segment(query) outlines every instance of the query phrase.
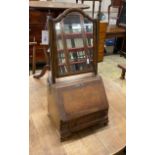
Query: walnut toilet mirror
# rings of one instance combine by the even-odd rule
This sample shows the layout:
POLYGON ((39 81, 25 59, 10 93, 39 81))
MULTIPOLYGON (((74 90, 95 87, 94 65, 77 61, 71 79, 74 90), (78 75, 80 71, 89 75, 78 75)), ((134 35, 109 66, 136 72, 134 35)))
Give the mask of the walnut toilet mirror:
POLYGON ((101 78, 97 73, 97 42, 98 44, 97 34, 98 19, 93 19, 87 15, 80 9, 68 9, 55 19, 50 19, 49 24, 49 32, 50 40, 49 44, 50 48, 50 56, 52 75, 50 76, 51 80, 51 85, 49 85, 48 94, 48 108, 49 114, 55 123, 61 140, 65 140, 69 136, 78 131, 89 127, 97 124, 101 124, 106 125, 108 122, 108 102, 105 91, 103 82, 101 78))

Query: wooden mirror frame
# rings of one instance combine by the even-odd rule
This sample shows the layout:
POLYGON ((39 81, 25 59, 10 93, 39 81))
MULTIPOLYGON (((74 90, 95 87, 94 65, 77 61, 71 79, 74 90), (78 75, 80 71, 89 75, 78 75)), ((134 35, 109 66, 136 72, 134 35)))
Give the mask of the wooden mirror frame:
MULTIPOLYGON (((57 54, 56 38, 56 34, 55 27, 56 23, 60 22, 71 13, 76 13, 82 15, 84 19, 85 18, 91 21, 93 25, 93 71, 96 76, 97 72, 97 68, 98 52, 97 54, 98 48, 98 33, 99 21, 88 16, 83 10, 79 9, 68 9, 66 10, 56 18, 54 19, 50 19, 49 22, 49 38, 50 56, 51 64, 52 83, 54 83, 56 82, 56 78, 58 78, 61 76, 58 76, 58 71, 57 54)), ((70 73, 67 75, 63 75, 65 76, 69 76, 73 75, 82 74, 80 73, 70 74, 70 73)), ((81 72, 83 73, 87 73, 91 71, 85 72, 81 72)), ((66 52, 68 52, 64 50, 66 49, 63 50, 66 52)))

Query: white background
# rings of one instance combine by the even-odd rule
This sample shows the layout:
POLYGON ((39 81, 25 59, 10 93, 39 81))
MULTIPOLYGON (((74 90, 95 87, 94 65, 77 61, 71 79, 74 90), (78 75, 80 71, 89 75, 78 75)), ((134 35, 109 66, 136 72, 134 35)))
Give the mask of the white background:
MULTIPOLYGON (((0 155, 29 155, 29 41, 29 1, 15 0, 1 1, 0 18, 0 72, 0 114, 0 155)), ((155 33, 154 10, 155 10, 153 1, 149 0, 146 2, 139 0, 134 1, 127 1, 127 155, 151 155, 155 154, 155 110, 155 38, 154 40, 155 33)))

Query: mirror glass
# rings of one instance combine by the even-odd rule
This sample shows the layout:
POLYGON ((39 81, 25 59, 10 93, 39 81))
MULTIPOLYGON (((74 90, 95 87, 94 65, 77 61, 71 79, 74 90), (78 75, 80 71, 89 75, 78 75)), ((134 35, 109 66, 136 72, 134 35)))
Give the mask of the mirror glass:
POLYGON ((83 15, 77 12, 75 13, 70 13, 59 22, 55 24, 56 35, 57 49, 58 66, 59 66, 58 73, 60 76, 63 75, 73 74, 91 71, 93 71, 93 44, 93 22, 88 19, 83 17, 83 15))

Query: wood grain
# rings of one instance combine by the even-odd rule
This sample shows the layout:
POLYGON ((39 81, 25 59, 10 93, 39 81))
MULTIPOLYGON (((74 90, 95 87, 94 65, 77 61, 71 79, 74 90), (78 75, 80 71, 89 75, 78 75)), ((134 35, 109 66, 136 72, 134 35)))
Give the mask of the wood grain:
POLYGON ((104 45, 106 37, 106 32, 108 23, 104 22, 100 22, 99 25, 99 31, 98 35, 99 39, 98 44, 98 62, 102 62, 104 57, 104 45))
POLYGON ((109 103, 109 123, 107 127, 95 128, 97 127, 92 127, 76 134, 67 141, 60 143, 58 135, 53 122, 52 124, 48 116, 47 103, 47 92, 48 87, 47 80, 47 73, 41 80, 37 80, 30 76, 29 82, 30 104, 29 102, 30 112, 30 151, 30 155, 77 155, 81 154, 82 155, 110 155, 118 151, 126 145, 126 111, 125 96, 120 87, 114 83, 106 79, 103 79, 109 103))

